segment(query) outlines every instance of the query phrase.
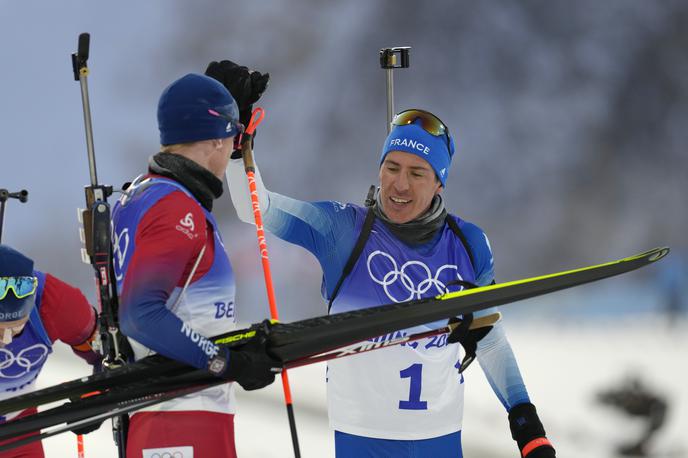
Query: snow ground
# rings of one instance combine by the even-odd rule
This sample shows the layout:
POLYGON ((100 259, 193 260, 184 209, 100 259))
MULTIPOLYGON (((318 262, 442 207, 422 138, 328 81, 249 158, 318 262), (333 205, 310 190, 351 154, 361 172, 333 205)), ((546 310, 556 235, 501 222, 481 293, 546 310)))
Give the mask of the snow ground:
MULTIPOLYGON (((616 444, 634 439, 641 427, 639 423, 595 402, 597 391, 618 385, 629 375, 638 374, 646 384, 668 398, 670 406, 666 425, 653 442, 654 457, 688 457, 688 388, 685 381, 688 377, 688 322, 676 323, 670 329, 665 323, 636 316, 612 322, 599 321, 582 327, 573 322, 553 326, 550 322, 507 323, 507 331, 534 402, 560 457, 584 456, 598 458, 613 457, 616 444)), ((280 458, 292 456, 290 435, 282 398, 280 382, 258 392, 238 392, 239 411, 236 420, 238 454, 243 458, 280 458)), ((466 457, 489 458, 518 457, 516 447, 509 434, 506 415, 476 364, 467 371, 467 396, 464 424, 464 453, 466 457)), ((333 436, 327 425, 325 402, 324 364, 291 370, 290 375, 302 454, 306 458, 333 456, 333 436)), ((88 373, 88 368, 80 364, 61 344, 39 380, 43 387, 88 373)), ((107 422, 101 429, 85 437, 86 458, 117 457, 107 422)), ((76 457, 76 441, 72 433, 48 439, 44 443, 47 457, 76 457)))

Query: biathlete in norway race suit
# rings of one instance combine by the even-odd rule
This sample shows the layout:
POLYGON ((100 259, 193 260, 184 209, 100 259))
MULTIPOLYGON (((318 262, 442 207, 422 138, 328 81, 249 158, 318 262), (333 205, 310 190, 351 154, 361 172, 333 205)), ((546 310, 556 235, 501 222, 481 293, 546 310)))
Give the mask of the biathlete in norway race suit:
MULTIPOLYGON (((92 365, 98 366, 102 357, 90 347, 96 333, 96 313, 80 290, 49 274, 33 269, 33 261, 17 251, 5 245, 0 245, 0 286, 4 286, 0 292, 0 323, 15 322, 9 329, 3 326, 0 347, 0 401, 35 390, 36 381, 53 349, 54 342, 58 340, 70 345, 74 353, 92 365), (8 283, 19 278, 35 280, 31 289, 25 291, 26 296, 21 299, 25 305, 19 308, 16 287, 9 289, 8 283), (24 323, 16 327, 17 321, 24 323)), ((41 441, 37 441, 0 453, 0 458, 42 458, 44 454, 41 441)), ((0 422, 18 419, 36 413, 37 408, 29 408, 22 411, 8 413, 0 417, 0 422)))
MULTIPOLYGON (((204 370, 218 378, 237 383, 247 390, 259 389, 273 383, 279 363, 267 353, 267 340, 258 335, 238 348, 214 344, 209 338, 232 330, 235 326, 235 278, 212 212, 213 203, 223 192, 222 179, 237 135, 242 131, 237 104, 227 89, 217 81, 204 75, 189 73, 175 80, 164 89, 159 99, 157 114, 161 151, 149 159, 148 175, 134 180, 114 207, 112 216, 115 275, 120 299, 119 317, 122 332, 131 340, 135 358, 155 352, 204 370)), ((218 458, 236 457, 233 422, 235 409, 233 383, 226 383, 167 402, 131 416, 126 447, 127 456, 149 458, 160 456, 218 458)))
MULTIPOLYGON (((462 422, 464 379, 456 370, 460 361, 460 346, 448 344, 444 335, 328 362, 327 387, 330 424, 335 431, 362 437, 401 441, 437 438, 445 449, 449 443, 455 452, 460 448, 460 433, 462 422)), ((492 253, 486 236, 479 227, 451 215, 458 222, 469 246, 465 246, 446 224, 428 243, 412 247, 399 240, 381 221, 375 220, 368 240, 352 271, 345 279, 332 305, 331 314, 396 302, 429 297, 461 288, 448 283, 458 279, 486 286, 494 280, 492 253), (467 250, 471 250, 475 267, 471 265, 467 250)), ((361 230, 366 210, 359 206, 332 201, 303 202, 266 190, 257 172, 264 227, 278 237, 306 248, 317 258, 323 271, 322 294, 325 301, 329 300, 361 230)), ((501 323, 497 323, 493 330, 478 343, 478 360, 493 390, 505 408, 530 400, 501 323)), ((243 166, 240 160, 231 160, 228 169, 231 196, 240 219, 252 222, 251 204, 242 182, 243 166)), ((445 320, 377 338, 388 339, 446 325, 445 320)), ((349 447, 359 446, 358 437, 339 441, 349 447)), ((494 313, 493 308, 475 314, 479 316, 494 313)), ((426 443, 428 452, 435 450, 433 443, 426 443)))
MULTIPOLYGON (((175 180, 158 176, 150 176, 137 180, 127 189, 127 193, 115 206, 113 213, 116 277, 121 299, 120 316, 123 332, 129 337, 137 360, 155 352, 200 368, 205 368, 209 358, 217 354, 217 348, 207 337, 227 332, 235 327, 235 284, 233 272, 213 215, 185 187, 175 180)), ((233 383, 227 383, 157 405, 131 417, 127 455, 162 449, 169 452, 191 447, 196 456, 216 456, 212 453, 234 456, 233 416, 235 407, 233 383), (212 440, 207 439, 212 431, 212 440)))

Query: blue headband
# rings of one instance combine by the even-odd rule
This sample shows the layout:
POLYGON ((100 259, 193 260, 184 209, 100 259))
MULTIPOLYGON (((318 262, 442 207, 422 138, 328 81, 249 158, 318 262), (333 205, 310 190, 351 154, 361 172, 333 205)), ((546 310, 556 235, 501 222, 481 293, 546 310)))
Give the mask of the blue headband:
POLYGON ((401 151, 417 155, 428 162, 435 172, 443 187, 446 185, 446 180, 454 151, 454 143, 453 138, 449 135, 449 149, 447 146, 447 140, 445 136, 435 136, 429 133, 422 128, 418 120, 414 124, 410 124, 394 127, 386 139, 382 149, 380 164, 383 162, 387 154, 392 151, 401 151))

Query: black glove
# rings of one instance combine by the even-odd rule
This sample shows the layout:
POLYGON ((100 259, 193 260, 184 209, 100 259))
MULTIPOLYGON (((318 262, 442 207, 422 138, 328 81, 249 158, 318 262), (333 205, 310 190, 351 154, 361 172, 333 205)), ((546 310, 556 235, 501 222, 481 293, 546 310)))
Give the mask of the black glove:
POLYGON ((246 66, 240 66, 229 60, 224 60, 219 62, 214 61, 209 64, 204 74, 211 77, 222 83, 229 91, 237 103, 240 114, 240 122, 247 128, 252 112, 253 104, 258 101, 268 85, 270 74, 256 71, 250 71, 246 66))
POLYGON ((459 368, 459 373, 462 373, 476 359, 477 343, 492 330, 493 326, 485 326, 474 329, 470 329, 473 319, 473 313, 463 314, 462 318, 454 317, 449 319, 448 324, 460 323, 449 335, 447 343, 460 343, 463 347, 465 351, 465 355, 459 368))
MULTIPOLYGON (((463 314, 461 318, 455 317, 450 318, 448 322, 449 326, 456 323, 460 323, 450 334, 448 338, 448 343, 459 343, 464 347, 465 355, 459 368, 459 373, 465 371, 468 367, 476 358, 477 343, 489 333, 493 326, 484 326, 474 329, 470 329, 473 319, 473 313, 463 314)), ((458 285, 466 289, 478 288, 476 284, 462 280, 456 279, 445 284, 447 288, 452 285, 458 285)))
POLYGON ((255 336, 251 338, 244 344, 237 346, 221 346, 217 355, 210 359, 208 366, 208 371, 218 377, 237 382, 246 390, 254 390, 262 388, 272 383, 275 378, 275 373, 280 371, 282 365, 280 361, 274 358, 268 353, 267 346, 270 322, 266 320, 258 326, 251 329, 256 331, 255 336))
POLYGON ((517 443, 522 457, 533 458, 552 458, 556 457, 554 448, 550 441, 546 438, 544 428, 538 416, 534 405, 530 403, 523 403, 512 407, 508 414, 512 437, 517 443))

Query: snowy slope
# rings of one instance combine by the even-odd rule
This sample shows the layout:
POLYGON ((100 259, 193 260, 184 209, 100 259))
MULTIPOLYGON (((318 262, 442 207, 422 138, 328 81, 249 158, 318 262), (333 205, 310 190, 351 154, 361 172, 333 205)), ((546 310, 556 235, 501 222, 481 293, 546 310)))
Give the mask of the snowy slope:
MULTIPOLYGON (((628 374, 639 374, 645 383, 669 398, 670 407, 667 423, 654 444, 655 456, 688 457, 688 390, 685 381, 688 376, 688 323, 676 323, 671 329, 663 322, 636 316, 613 323, 601 321, 583 326, 572 320, 555 326, 548 322, 507 323, 509 336, 521 366, 528 388, 560 457, 582 456, 600 458, 613 457, 616 444, 636 438, 641 424, 595 402, 596 392, 620 384, 628 374)), ((239 392, 239 414, 236 421, 239 457, 291 457, 291 443, 279 382, 260 392, 239 392)), ((479 367, 475 365, 468 370, 464 442, 465 456, 484 458, 517 457, 516 447, 509 434, 506 414, 486 383, 479 367)), ((303 457, 333 457, 333 437, 327 425, 325 401, 324 365, 294 369, 290 375, 303 457)), ((69 351, 61 347, 49 362, 41 381, 44 386, 85 374, 89 370, 69 356, 69 351)), ((86 457, 116 457, 108 427, 104 427, 86 437, 86 457)), ((46 440, 47 457, 76 457, 74 435, 66 434, 46 440)))

